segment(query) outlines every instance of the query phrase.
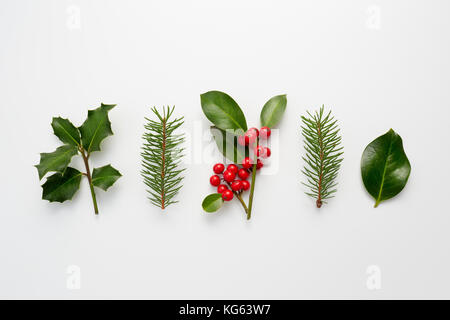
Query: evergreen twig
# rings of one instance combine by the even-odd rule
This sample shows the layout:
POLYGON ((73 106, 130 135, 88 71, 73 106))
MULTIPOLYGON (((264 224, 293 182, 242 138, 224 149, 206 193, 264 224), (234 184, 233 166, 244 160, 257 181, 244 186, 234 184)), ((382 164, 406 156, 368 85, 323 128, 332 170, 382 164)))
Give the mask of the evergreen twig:
POLYGON ((306 194, 316 199, 316 205, 319 209, 326 199, 332 198, 337 190, 335 181, 342 161, 343 147, 340 147, 341 139, 337 122, 331 114, 331 110, 325 117, 324 112, 324 105, 313 114, 307 111, 308 117, 301 116, 303 125, 301 127, 305 145, 305 156, 302 157, 305 162, 302 172, 306 178, 306 182, 301 182, 310 190, 306 194))
POLYGON ((154 107, 150 110, 157 116, 156 120, 145 118, 147 122, 144 127, 147 131, 143 134, 144 143, 142 149, 142 161, 143 169, 141 173, 144 179, 144 183, 148 186, 149 199, 154 205, 164 209, 171 204, 178 202, 174 198, 182 187, 181 183, 184 177, 180 174, 186 169, 180 169, 180 164, 184 149, 179 147, 185 140, 184 134, 174 134, 174 131, 180 127, 184 122, 184 117, 171 119, 175 107, 163 107, 162 114, 154 107))

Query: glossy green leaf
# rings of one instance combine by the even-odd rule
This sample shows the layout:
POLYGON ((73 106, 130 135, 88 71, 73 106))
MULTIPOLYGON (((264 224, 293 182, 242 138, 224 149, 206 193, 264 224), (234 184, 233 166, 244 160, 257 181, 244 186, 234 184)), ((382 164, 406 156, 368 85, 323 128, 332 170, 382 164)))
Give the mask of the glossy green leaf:
POLYGON ((211 127, 210 129, 214 139, 220 152, 228 159, 234 163, 242 163, 242 161, 245 157, 245 148, 237 144, 237 135, 233 134, 233 132, 227 131, 222 130, 216 127, 211 127))
POLYGON ((88 110, 88 117, 79 129, 81 134, 82 143, 83 147, 89 154, 94 151, 100 151, 100 144, 102 140, 111 135, 113 135, 111 128, 111 124, 108 117, 108 112, 116 105, 108 105, 102 104, 99 108, 92 110, 88 110))
POLYGON ((46 173, 51 172, 58 172, 62 173, 67 167, 70 163, 73 156, 77 154, 77 147, 70 145, 64 145, 57 148, 54 152, 50 153, 40 153, 40 163, 34 166, 37 168, 40 180, 44 177, 46 173))
POLYGON ((102 189, 106 191, 106 190, 114 184, 116 180, 120 178, 122 176, 119 171, 114 168, 110 165, 108 165, 98 168, 93 169, 92 180, 93 185, 102 189))
POLYGON ((402 191, 408 180, 411 169, 410 163, 404 151, 401 137, 391 129, 387 133, 379 137, 370 143, 364 150, 361 161, 361 169, 362 179, 366 189, 375 200, 375 208, 382 201, 392 198, 402 191))
POLYGON ((64 119, 60 117, 54 117, 51 124, 55 134, 63 143, 79 147, 80 143, 80 132, 68 119, 64 119))
POLYGON ((81 172, 71 167, 67 167, 63 174, 57 173, 47 178, 47 181, 42 185, 43 191, 42 198, 51 202, 63 202, 67 200, 71 200, 79 188, 82 176, 81 172))
POLYGON ((222 198, 222 195, 218 193, 214 193, 207 196, 205 198, 202 203, 202 208, 203 206, 204 211, 211 213, 216 211, 221 208, 224 202, 222 198))
POLYGON ((266 103, 263 107, 260 117, 261 126, 266 126, 270 128, 274 128, 278 124, 282 117, 285 111, 287 103, 287 99, 286 95, 279 95, 273 97, 269 100, 266 103))
POLYGON ((227 94, 219 91, 210 91, 201 95, 201 103, 202 109, 206 117, 217 127, 223 130, 231 129, 235 130, 240 129, 247 132, 247 125, 245 117, 241 109, 235 101, 227 94))

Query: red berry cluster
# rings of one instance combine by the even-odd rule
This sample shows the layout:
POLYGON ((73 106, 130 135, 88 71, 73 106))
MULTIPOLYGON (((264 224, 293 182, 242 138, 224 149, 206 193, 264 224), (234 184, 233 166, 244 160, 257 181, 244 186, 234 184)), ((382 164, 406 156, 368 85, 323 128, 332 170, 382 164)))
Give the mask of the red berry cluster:
MULTIPOLYGON (((249 146, 253 147, 253 151, 256 157, 267 158, 271 156, 271 150, 267 147, 265 147, 258 145, 258 138, 266 140, 270 137, 271 133, 271 129, 268 127, 263 127, 259 130, 255 128, 251 128, 244 134, 238 137, 238 143, 242 146, 249 146)), ((262 163, 261 166, 262 168, 262 163)))
POLYGON ((250 188, 250 183, 246 180, 250 175, 248 171, 243 168, 239 169, 237 165, 231 164, 227 166, 226 171, 224 164, 218 162, 213 168, 215 175, 211 176, 210 181, 211 185, 217 187, 217 192, 221 194, 224 201, 228 201, 232 200, 234 195, 233 192, 239 192, 247 190, 250 188))
MULTIPOLYGON (((250 184, 247 180, 250 175, 249 171, 253 166, 253 161, 250 157, 246 157, 242 162, 242 168, 238 168, 238 166, 234 164, 228 165, 225 171, 225 164, 219 163, 215 164, 213 168, 215 175, 211 176, 210 181, 211 185, 217 187, 217 192, 221 194, 224 201, 229 201, 233 199, 235 193, 240 193, 249 189, 250 188, 250 184)), ((255 128, 249 129, 245 134, 238 137, 238 143, 243 146, 253 146, 253 151, 257 159, 256 168, 258 170, 262 168, 263 164, 259 157, 264 158, 270 157, 272 151, 267 147, 258 146, 258 138, 263 139, 267 139, 270 137, 271 131, 269 127, 262 127, 259 131, 255 128)))

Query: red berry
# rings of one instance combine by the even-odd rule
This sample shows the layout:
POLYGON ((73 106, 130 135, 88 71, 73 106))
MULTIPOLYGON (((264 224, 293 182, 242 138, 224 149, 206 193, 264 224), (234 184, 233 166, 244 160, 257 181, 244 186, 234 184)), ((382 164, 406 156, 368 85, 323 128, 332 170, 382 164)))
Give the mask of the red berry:
POLYGON ((253 128, 248 129, 247 133, 250 133, 251 132, 255 134, 257 138, 259 136, 259 132, 257 128, 251 127, 253 128))
POLYGON ((225 190, 228 190, 228 187, 226 185, 222 184, 220 184, 217 188, 217 192, 222 194, 225 190))
POLYGON ((270 128, 265 126, 260 129, 260 137, 263 139, 267 139, 269 138, 271 134, 271 130, 270 128))
POLYGON ((219 185, 221 181, 219 176, 218 175, 214 175, 210 177, 210 181, 211 185, 216 186, 218 186, 219 185))
POLYGON ((221 174, 224 170, 225 168, 223 164, 222 163, 218 163, 214 165, 213 169, 214 173, 219 174, 221 174))
POLYGON ((225 201, 229 201, 233 199, 233 195, 234 196, 232 191, 230 190, 225 190, 222 194, 222 199, 225 201))
POLYGON ((249 174, 247 170, 243 169, 239 169, 238 174, 239 178, 243 179, 241 180, 246 180, 248 178, 249 174))
POLYGON ((231 185, 231 189, 234 191, 240 191, 242 188, 242 182, 239 180, 235 180, 231 185))
POLYGON ((268 147, 264 147, 264 150, 261 156, 263 157, 261 158, 266 158, 270 157, 271 153, 271 151, 268 147))
POLYGON ((253 161, 250 157, 246 157, 246 159, 245 157, 242 163, 243 168, 246 169, 250 169, 253 165, 253 161))
POLYGON ((224 180, 230 183, 235 179, 235 173, 229 170, 225 170, 223 174, 223 176, 224 180))
POLYGON ((250 183, 248 181, 244 180, 240 182, 242 183, 242 189, 244 190, 248 190, 250 187, 250 183))
POLYGON ((247 131, 245 134, 246 140, 246 142, 248 138, 248 144, 252 144, 256 141, 257 137, 255 132, 251 131, 247 131))
POLYGON ((262 146, 258 146, 254 148, 254 154, 258 157, 262 156, 263 158, 264 156, 264 148, 262 146))
POLYGON ((263 164, 261 160, 259 159, 257 159, 257 165, 256 166, 257 170, 261 169, 263 166, 263 164))
POLYGON ((228 164, 227 170, 233 172, 235 174, 239 173, 238 172, 238 167, 234 164, 230 164, 229 166, 228 164))
POLYGON ((239 145, 244 146, 248 145, 249 143, 249 137, 246 136, 246 135, 242 135, 238 137, 238 141, 239 145))

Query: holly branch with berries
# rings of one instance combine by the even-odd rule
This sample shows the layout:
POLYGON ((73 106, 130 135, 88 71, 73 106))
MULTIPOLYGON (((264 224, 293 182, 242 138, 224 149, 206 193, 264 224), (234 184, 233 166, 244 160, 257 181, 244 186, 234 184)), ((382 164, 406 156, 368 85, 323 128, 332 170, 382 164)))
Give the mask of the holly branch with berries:
POLYGON ((248 220, 251 219, 256 178, 256 174, 263 166, 263 159, 267 159, 271 154, 270 148, 261 144, 267 144, 271 134, 271 129, 277 125, 283 116, 287 103, 286 95, 274 96, 266 102, 261 111, 260 120, 261 126, 259 130, 255 127, 248 129, 246 119, 243 112, 237 103, 228 94, 218 91, 210 91, 201 95, 201 104, 204 114, 214 125, 209 128, 219 150, 230 163, 225 167, 225 163, 216 163, 213 168, 214 174, 210 178, 211 185, 216 188, 216 192, 205 197, 202 204, 203 209, 207 212, 214 212, 220 209, 224 203, 236 198, 242 206, 248 220), (248 204, 244 201, 243 194, 250 189, 248 204))

